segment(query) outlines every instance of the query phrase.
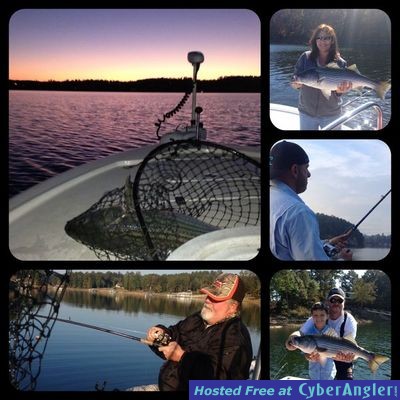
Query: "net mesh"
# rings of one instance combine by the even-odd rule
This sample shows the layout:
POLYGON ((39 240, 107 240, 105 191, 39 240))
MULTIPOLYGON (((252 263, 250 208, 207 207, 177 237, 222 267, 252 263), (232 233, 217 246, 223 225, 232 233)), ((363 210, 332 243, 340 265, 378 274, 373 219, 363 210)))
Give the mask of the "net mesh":
POLYGON ((260 221, 260 163, 233 149, 210 142, 189 140, 171 142, 156 147, 142 162, 132 183, 129 176, 124 187, 115 189, 107 193, 87 211, 68 222, 65 229, 68 235, 92 249, 99 259, 131 260, 165 260, 171 252, 182 244, 195 237, 214 230, 244 226, 257 226, 260 221))
POLYGON ((19 270, 11 277, 9 285, 9 378, 12 385, 18 390, 35 390, 41 369, 41 363, 52 329, 57 317, 59 309, 71 272, 67 270, 64 274, 51 270, 19 270), (48 318, 38 317, 39 313, 44 314, 48 318))

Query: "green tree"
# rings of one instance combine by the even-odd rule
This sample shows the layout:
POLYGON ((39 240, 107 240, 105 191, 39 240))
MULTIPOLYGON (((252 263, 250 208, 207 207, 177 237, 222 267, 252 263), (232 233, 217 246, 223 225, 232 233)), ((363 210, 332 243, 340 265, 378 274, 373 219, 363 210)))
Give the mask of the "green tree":
POLYGON ((376 298, 373 307, 378 309, 387 310, 391 310, 391 295, 392 287, 391 282, 387 274, 382 271, 378 270, 369 270, 363 275, 362 279, 367 282, 374 283, 376 290, 376 298))
POLYGON ((352 299, 355 303, 360 305, 362 307, 368 304, 374 303, 376 297, 375 294, 375 285, 371 282, 367 282, 362 279, 356 279, 353 284, 353 295, 352 299))
POLYGON ((354 270, 349 270, 348 272, 343 274, 340 278, 340 285, 342 289, 343 289, 345 293, 352 292, 353 290, 353 286, 355 281, 359 279, 358 275, 357 274, 354 270))

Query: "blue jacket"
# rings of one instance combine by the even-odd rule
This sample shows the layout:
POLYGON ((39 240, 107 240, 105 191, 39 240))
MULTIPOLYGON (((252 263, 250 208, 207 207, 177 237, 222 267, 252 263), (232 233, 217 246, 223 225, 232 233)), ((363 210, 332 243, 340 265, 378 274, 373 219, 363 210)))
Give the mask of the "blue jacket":
MULTIPOLYGON (((298 110, 312 117, 339 116, 341 113, 341 106, 342 102, 340 96, 334 91, 328 101, 319 89, 317 89, 304 85, 300 88, 298 110)), ((317 67, 317 63, 310 58, 311 51, 305 51, 300 57, 295 65, 294 74, 296 75, 308 69, 317 67)), ((340 68, 344 68, 348 65, 345 60, 341 58, 338 58, 337 63, 340 68)))

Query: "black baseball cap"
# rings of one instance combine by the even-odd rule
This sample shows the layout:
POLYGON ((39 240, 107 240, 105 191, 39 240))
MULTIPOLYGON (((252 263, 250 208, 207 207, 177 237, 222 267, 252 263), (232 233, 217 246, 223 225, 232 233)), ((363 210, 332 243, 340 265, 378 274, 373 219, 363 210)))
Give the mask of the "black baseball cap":
POLYGON ((310 163, 308 156, 302 147, 292 142, 289 142, 284 140, 275 144, 270 151, 269 164, 270 162, 270 179, 275 179, 281 171, 289 170, 292 165, 295 164, 301 165, 310 163))

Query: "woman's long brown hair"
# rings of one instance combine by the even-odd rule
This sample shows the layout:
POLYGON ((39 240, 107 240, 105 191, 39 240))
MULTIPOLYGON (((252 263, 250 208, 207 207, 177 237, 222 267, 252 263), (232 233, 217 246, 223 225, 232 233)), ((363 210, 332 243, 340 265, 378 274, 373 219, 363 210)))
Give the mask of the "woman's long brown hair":
POLYGON ((316 61, 319 53, 319 50, 316 43, 316 37, 322 32, 327 35, 331 36, 331 46, 328 54, 328 58, 327 62, 336 61, 340 56, 338 44, 335 29, 330 26, 326 24, 320 24, 313 32, 310 39, 309 44, 311 47, 311 52, 310 56, 312 60, 316 61))

